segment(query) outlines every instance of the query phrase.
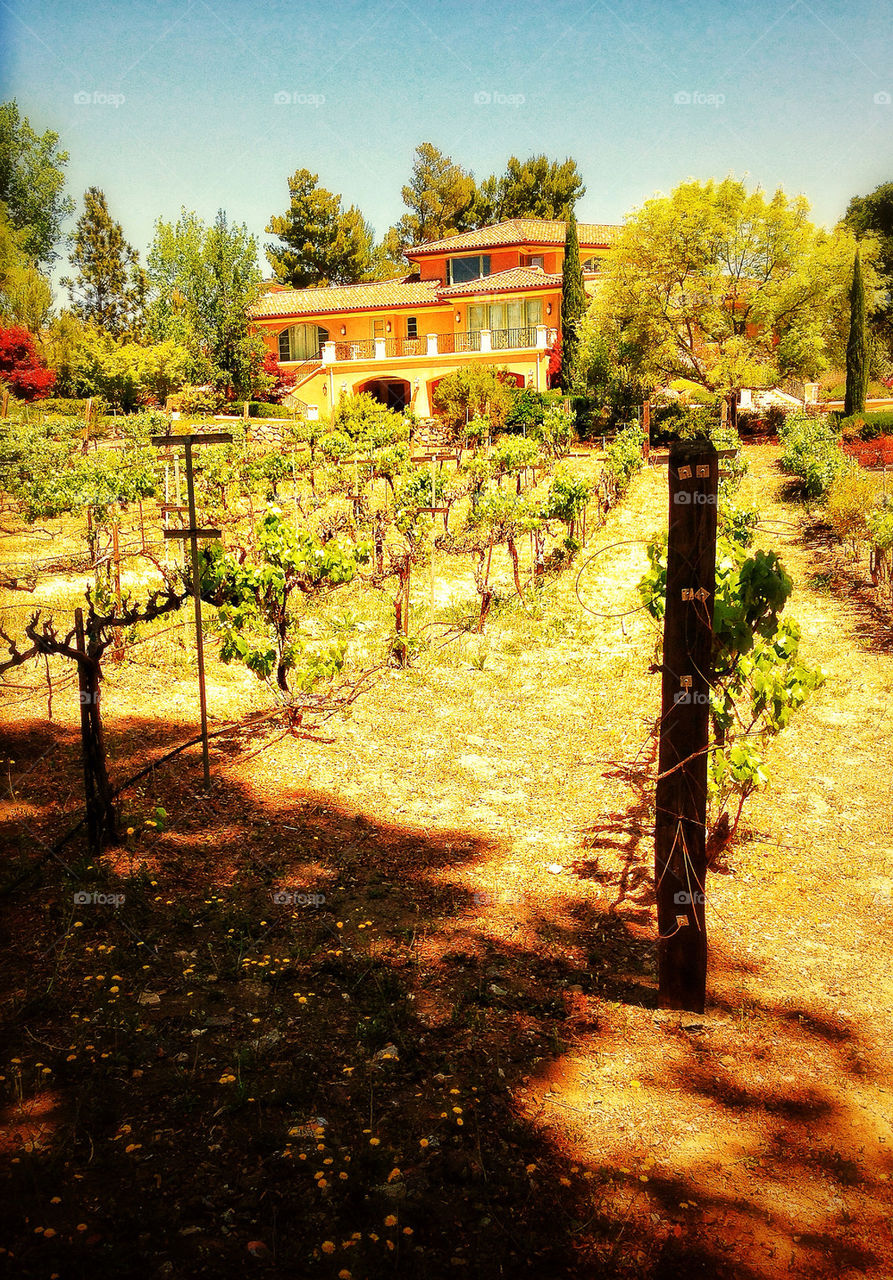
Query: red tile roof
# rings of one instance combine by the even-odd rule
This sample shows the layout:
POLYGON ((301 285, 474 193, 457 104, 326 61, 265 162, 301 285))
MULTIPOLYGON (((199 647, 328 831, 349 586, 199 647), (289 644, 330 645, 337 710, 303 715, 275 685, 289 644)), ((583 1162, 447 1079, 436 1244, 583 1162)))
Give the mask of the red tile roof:
POLYGON ((438 297, 449 298, 467 295, 487 294, 503 291, 551 287, 562 287, 562 274, 546 274, 540 268, 519 267, 510 269, 471 281, 457 283, 451 286, 440 289, 438 297))
MULTIPOLYGON (((459 233, 443 239, 422 244, 407 250, 406 255, 410 260, 433 254, 516 245, 543 245, 564 246, 567 222, 560 220, 528 219, 512 219, 465 233, 459 233)), ((579 222, 576 226, 581 247, 609 247, 619 227, 609 224, 595 224, 579 222)))
POLYGON ((256 319, 286 317, 296 315, 319 314, 430 304, 436 303, 440 282, 436 279, 427 281, 392 279, 362 284, 302 289, 288 289, 265 292, 251 310, 252 317, 256 319))

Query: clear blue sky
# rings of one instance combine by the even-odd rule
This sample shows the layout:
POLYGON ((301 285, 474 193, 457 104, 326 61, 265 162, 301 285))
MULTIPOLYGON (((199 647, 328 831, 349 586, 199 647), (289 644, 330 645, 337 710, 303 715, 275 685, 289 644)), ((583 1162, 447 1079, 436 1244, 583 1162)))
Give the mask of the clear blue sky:
POLYGON ((613 222, 654 193, 687 178, 734 175, 808 196, 817 222, 834 223, 851 197, 893 178, 893 101, 893 73, 892 6, 879 0, 780 0, 633 0, 590 3, 586 0, 391 0, 304 4, 278 0, 0 0, 2 97, 14 97, 37 130, 53 127, 71 156, 67 184, 79 201, 87 186, 101 186, 128 239, 144 253, 157 216, 174 218, 183 204, 209 220, 221 206, 263 240, 267 220, 287 207, 286 178, 299 166, 318 172, 321 184, 359 206, 380 235, 403 213, 399 187, 408 179, 414 146, 429 139, 481 178, 502 169, 509 155, 575 156, 588 188, 577 215, 585 220, 613 222))

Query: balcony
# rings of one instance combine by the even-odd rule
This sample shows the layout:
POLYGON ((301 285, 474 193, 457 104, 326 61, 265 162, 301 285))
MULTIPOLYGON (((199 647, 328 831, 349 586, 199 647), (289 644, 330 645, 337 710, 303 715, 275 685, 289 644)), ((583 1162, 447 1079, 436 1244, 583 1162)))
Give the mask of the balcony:
POLYGON ((421 358, 469 353, 505 352, 521 350, 532 351, 545 351, 556 339, 558 331, 539 325, 509 329, 483 329, 475 331, 433 334, 415 338, 378 338, 366 340, 330 342, 323 343, 320 356, 323 365, 355 361, 378 361, 421 358))

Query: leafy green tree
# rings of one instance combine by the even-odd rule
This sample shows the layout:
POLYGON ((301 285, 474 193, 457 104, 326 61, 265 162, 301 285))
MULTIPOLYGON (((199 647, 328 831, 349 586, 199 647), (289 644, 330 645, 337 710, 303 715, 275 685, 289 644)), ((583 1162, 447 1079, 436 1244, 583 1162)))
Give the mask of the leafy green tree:
POLYGON ((374 253, 374 237, 372 229, 355 205, 343 211, 340 196, 318 186, 318 176, 305 169, 298 169, 289 180, 290 206, 284 215, 271 217, 267 233, 278 237, 280 243, 266 245, 266 254, 277 279, 296 288, 318 285, 356 283, 373 277, 374 253))
POLYGON ((137 251, 124 239, 122 226, 110 216, 104 192, 91 186, 84 195, 85 210, 76 224, 71 262, 77 273, 76 277, 63 279, 62 284, 69 289, 74 312, 84 320, 93 322, 113 336, 136 336, 140 330, 146 289, 145 276, 139 264, 137 251))
POLYGON ((181 388, 188 379, 191 367, 190 356, 185 347, 170 339, 157 343, 116 340, 93 324, 86 324, 71 312, 66 310, 53 318, 40 343, 44 357, 57 371, 57 395, 70 398, 96 397, 127 413, 142 405, 155 403, 163 405, 168 396, 181 388))
POLYGON ((196 383, 212 382, 223 395, 247 396, 262 373, 265 348, 258 335, 249 333, 249 309, 257 297, 262 274, 257 263, 257 241, 242 224, 229 224, 225 212, 220 210, 210 227, 194 213, 183 209, 176 224, 159 219, 147 261, 151 296, 147 314, 147 330, 156 341, 177 341, 187 348, 193 365, 188 376, 196 383))
POLYGON ((648 377, 644 352, 619 331, 617 324, 608 325, 590 309, 580 324, 580 359, 583 378, 597 410, 603 411, 604 427, 614 427, 627 423, 637 415, 638 408, 648 400, 655 387, 654 377, 648 377))
POLYGON ((39 335, 49 321, 53 305, 53 293, 49 280, 34 264, 26 248, 27 233, 15 229, 0 204, 0 321, 7 325, 20 325, 28 329, 32 334, 39 335))
MULTIPOLYGON (((684 182, 668 197, 656 197, 628 217, 616 240, 595 303, 599 325, 613 326, 620 337, 644 353, 644 372, 658 380, 682 376, 715 391, 746 385, 766 385, 790 375, 815 376, 846 342, 847 299, 855 242, 846 228, 829 233, 816 229, 808 219, 809 205, 801 196, 790 200, 780 189, 769 199, 760 189, 748 193, 743 183, 730 178, 720 182, 684 182)), ((866 270, 866 288, 873 301, 876 276, 866 270)))
POLYGON ((576 201, 585 194, 586 189, 574 159, 568 157, 564 162, 552 161, 544 154, 533 156, 522 162, 515 156, 510 157, 503 176, 492 175, 479 185, 475 208, 475 221, 478 226, 513 218, 567 219, 576 201))
POLYGON ((500 373, 505 373, 490 366, 470 366, 445 376, 434 390, 434 410, 456 436, 460 435, 467 422, 477 417, 488 418, 491 432, 502 430, 512 403, 512 391, 500 373))
POLYGON ((580 354, 580 325, 588 307, 588 298, 585 291, 575 215, 571 209, 567 223, 562 270, 561 331, 562 351, 561 380, 562 389, 567 392, 577 389, 582 384, 582 372, 580 354))
POLYGON ((21 117, 16 100, 0 104, 0 200, 4 203, 12 227, 23 234, 22 247, 36 265, 51 265, 58 257, 55 247, 60 237, 62 223, 74 210, 74 200, 64 194, 64 170, 69 158, 68 153, 58 149, 59 135, 49 129, 40 136, 34 131, 27 117, 21 117))
POLYGON ((859 240, 868 239, 875 245, 877 255, 876 264, 884 282, 884 290, 874 299, 874 305, 868 308, 869 322, 872 332, 881 338, 888 357, 893 359, 893 182, 881 184, 867 196, 854 196, 850 201, 843 221, 859 240))
POLYGON ((475 226, 476 185, 473 176, 431 143, 425 141, 416 148, 410 182, 402 188, 402 198, 409 211, 398 222, 385 241, 391 253, 429 241, 437 240, 475 226))
POLYGON ((844 413, 847 417, 853 414, 864 412, 869 380, 869 352, 866 331, 866 306, 861 267, 861 256, 858 249, 855 256, 850 294, 850 327, 846 351, 846 383, 844 413))

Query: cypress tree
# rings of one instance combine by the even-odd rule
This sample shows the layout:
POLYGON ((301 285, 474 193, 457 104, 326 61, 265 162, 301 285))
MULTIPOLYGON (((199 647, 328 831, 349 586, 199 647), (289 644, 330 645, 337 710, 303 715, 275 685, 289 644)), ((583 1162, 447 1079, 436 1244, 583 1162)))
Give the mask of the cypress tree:
POLYGON ((562 348, 561 383, 563 391, 569 392, 576 388, 581 382, 579 325, 587 308, 588 300, 585 291, 575 215, 572 208, 568 215, 562 271, 561 337, 562 348))
POLYGON ((850 328, 846 351, 846 385, 844 411, 845 416, 864 412, 869 378, 869 352, 866 334, 866 308, 861 266, 860 252, 857 248, 850 294, 850 328))

